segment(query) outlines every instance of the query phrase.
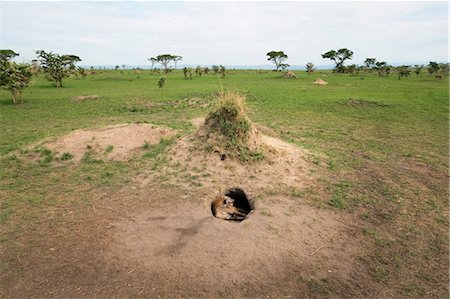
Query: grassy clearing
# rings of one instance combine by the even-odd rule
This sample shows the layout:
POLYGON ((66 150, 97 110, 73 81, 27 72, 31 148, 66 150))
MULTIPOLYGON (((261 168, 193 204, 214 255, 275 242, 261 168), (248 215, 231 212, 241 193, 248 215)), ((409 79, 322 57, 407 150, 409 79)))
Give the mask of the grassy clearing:
MULTIPOLYGON (((142 156, 128 163, 97 160, 87 154, 79 165, 72 164, 71 153, 64 153, 59 160, 46 148, 30 149, 30 145, 44 138, 62 135, 74 129, 128 122, 143 122, 159 124, 186 132, 192 130, 190 119, 208 114, 213 96, 220 88, 236 90, 246 96, 252 120, 270 128, 283 139, 309 149, 313 155, 309 159, 321 169, 316 175, 322 184, 318 188, 294 193, 320 207, 335 209, 342 213, 350 213, 362 220, 358 233, 367 241, 361 258, 369 269, 373 280, 402 295, 413 296, 448 296, 448 264, 448 80, 439 80, 426 76, 398 80, 396 76, 381 78, 374 74, 362 74, 358 76, 336 75, 326 72, 309 77, 303 72, 296 72, 298 79, 283 79, 273 72, 231 71, 224 80, 211 74, 185 81, 181 72, 170 73, 162 90, 157 87, 159 77, 144 70, 138 75, 130 71, 109 71, 65 81, 65 88, 56 89, 41 77, 36 78, 34 84, 24 92, 22 104, 13 106, 7 92, 0 90, 0 150, 1 246, 9 250, 17 248, 24 229, 31 230, 54 210, 89 206, 91 196, 105 192, 113 192, 125 184, 144 167, 155 169, 165 162, 163 153, 174 139, 164 140, 158 145, 143 145, 142 156), (98 94, 100 99, 75 102, 73 96, 98 94), (311 83, 320 76, 330 84, 317 87, 311 83), (190 101, 200 97, 203 101, 190 101)), ((331 292, 332 286, 325 281, 311 281, 310 288, 320 294, 331 292)), ((5 266, 11 273, 20 270, 5 266)))

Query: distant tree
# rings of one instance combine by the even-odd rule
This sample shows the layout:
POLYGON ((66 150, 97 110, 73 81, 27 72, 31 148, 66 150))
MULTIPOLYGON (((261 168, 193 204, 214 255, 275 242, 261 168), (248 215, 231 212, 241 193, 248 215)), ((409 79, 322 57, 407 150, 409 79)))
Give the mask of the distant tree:
POLYGON ((314 66, 315 65, 311 62, 308 62, 305 67, 306 71, 308 74, 309 77, 316 69, 314 66))
POLYGON ((195 72, 197 75, 197 76, 201 77, 203 73, 203 69, 200 65, 196 67, 195 72))
POLYGON ((290 65, 286 63, 284 63, 280 64, 281 71, 282 69, 283 71, 287 69, 290 65))
POLYGON ((187 79, 192 79, 192 69, 190 68, 184 67, 183 70, 184 78, 187 79))
POLYGON ((19 54, 14 52, 13 50, 7 49, 0 49, 0 60, 2 60, 6 61, 10 60, 19 55, 19 54))
POLYGON ((158 57, 154 57, 147 59, 150 60, 152 63, 152 69, 155 63, 160 63, 163 68, 165 74, 166 74, 170 71, 169 64, 170 62, 174 62, 176 69, 176 63, 182 59, 182 57, 180 56, 168 54, 164 54, 160 55, 156 56, 158 57))
POLYGON ((271 51, 266 54, 268 56, 268 60, 273 62, 274 63, 276 68, 275 71, 280 71, 280 67, 281 68, 284 66, 289 66, 289 65, 282 63, 289 57, 282 51, 271 51))
POLYGON ((399 80, 403 77, 407 78, 410 75, 411 71, 409 66, 407 65, 404 65, 397 67, 398 79, 399 80))
POLYGON ((366 68, 366 70, 370 72, 374 67, 376 62, 376 59, 374 58, 365 58, 367 59, 363 62, 366 68))
POLYGON ((207 67, 204 68, 204 73, 207 74, 209 73, 209 68, 207 67))
POLYGON ((127 66, 128 65, 122 64, 121 66, 122 70, 125 70, 127 66))
POLYGON ((414 71, 416 74, 416 76, 419 76, 420 75, 422 70, 424 67, 423 65, 415 65, 414 71))
POLYGON ((219 71, 219 66, 215 65, 213 65, 212 68, 215 75, 217 75, 219 71))
POLYGON ((440 70, 443 76, 448 76, 449 74, 449 69, 450 65, 447 63, 443 63, 438 66, 440 66, 440 70))
POLYGON ((350 50, 346 48, 342 48, 337 51, 333 50, 331 50, 323 54, 322 53, 322 58, 331 59, 335 64, 335 72, 340 73, 341 73, 345 72, 345 68, 344 63, 347 59, 351 60, 354 53, 350 50))
POLYGON ((11 92, 13 104, 17 104, 20 98, 22 92, 24 88, 28 86, 29 83, 32 76, 31 69, 29 64, 18 64, 9 60, 18 55, 18 54, 10 50, 0 50, 0 87, 7 90, 11 92))
POLYGON ((438 63, 436 62, 430 61, 427 67, 428 67, 428 71, 431 75, 437 73, 439 71, 439 67, 440 68, 438 63))
POLYGON ((50 52, 48 53, 42 50, 39 50, 35 52, 38 56, 38 59, 42 68, 46 74, 47 79, 54 82, 56 88, 62 87, 62 82, 63 78, 68 77, 77 70, 75 68, 75 63, 81 61, 80 57, 73 55, 61 55, 54 53, 50 52))
POLYGON ((389 70, 390 72, 390 66, 388 66, 387 62, 379 62, 377 61, 373 67, 373 69, 374 69, 378 72, 379 76, 387 76, 390 74, 386 71, 389 70))
POLYGON ((182 60, 182 57, 180 56, 174 55, 172 60, 173 60, 175 67, 176 70, 177 64, 178 62, 182 60))
POLYGON ((351 75, 357 75, 359 71, 359 66, 356 64, 352 64, 350 65, 346 68, 346 72, 350 74, 351 75))
POLYGON ((154 67, 157 62, 157 58, 156 57, 152 57, 148 59, 151 63, 151 69, 154 69, 154 67))
POLYGON ((221 78, 225 78, 226 72, 226 68, 222 65, 220 65, 219 68, 219 73, 221 74, 221 78))
POLYGON ((119 70, 120 66, 118 65, 116 65, 114 69, 117 70, 119 70))

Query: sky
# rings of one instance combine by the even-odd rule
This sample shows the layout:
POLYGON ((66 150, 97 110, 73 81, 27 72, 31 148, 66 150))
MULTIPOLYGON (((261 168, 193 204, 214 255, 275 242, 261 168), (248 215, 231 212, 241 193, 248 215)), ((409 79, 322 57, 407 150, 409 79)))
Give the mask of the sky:
POLYGON ((226 65, 259 65, 268 64, 266 53, 273 50, 283 50, 289 57, 287 63, 294 65, 304 65, 309 62, 319 65, 331 64, 320 55, 332 49, 348 48, 354 52, 352 63, 361 64, 368 56, 390 63, 439 61, 448 61, 448 2, 367 1, 363 2, 336 1, 330 2, 257 2, 199 2, 113 1, 0 1, 1 8, 0 48, 14 50, 20 54, 16 61, 29 61, 35 58, 34 51, 41 49, 61 54, 71 54, 79 56, 82 60, 81 65, 150 65, 148 58, 167 53, 183 56, 182 64, 199 65, 221 64, 226 65))

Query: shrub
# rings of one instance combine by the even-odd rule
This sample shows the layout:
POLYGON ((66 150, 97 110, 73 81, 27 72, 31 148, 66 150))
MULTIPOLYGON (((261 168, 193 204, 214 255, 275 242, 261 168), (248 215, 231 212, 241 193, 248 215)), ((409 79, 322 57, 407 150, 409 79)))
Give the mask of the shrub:
POLYGON ((221 92, 218 96, 218 103, 216 109, 207 116, 206 124, 209 128, 211 133, 209 137, 214 146, 218 146, 227 150, 231 156, 239 157, 240 161, 260 160, 264 158, 263 152, 257 149, 252 149, 248 146, 252 137, 253 130, 251 122, 245 112, 245 96, 235 92, 221 92))

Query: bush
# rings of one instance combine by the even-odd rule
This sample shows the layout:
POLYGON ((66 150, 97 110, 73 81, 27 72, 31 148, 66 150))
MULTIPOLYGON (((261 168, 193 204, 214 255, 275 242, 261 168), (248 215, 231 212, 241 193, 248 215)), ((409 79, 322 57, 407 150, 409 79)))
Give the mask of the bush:
POLYGON ((206 120, 206 126, 208 126, 211 132, 209 141, 213 143, 213 145, 227 150, 231 156, 239 157, 240 161, 261 160, 264 156, 262 151, 254 150, 249 147, 250 140, 254 131, 250 120, 246 114, 244 109, 245 103, 245 96, 235 92, 223 92, 218 95, 218 101, 217 108, 209 114, 206 120))

